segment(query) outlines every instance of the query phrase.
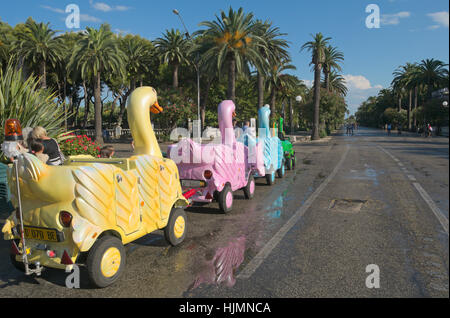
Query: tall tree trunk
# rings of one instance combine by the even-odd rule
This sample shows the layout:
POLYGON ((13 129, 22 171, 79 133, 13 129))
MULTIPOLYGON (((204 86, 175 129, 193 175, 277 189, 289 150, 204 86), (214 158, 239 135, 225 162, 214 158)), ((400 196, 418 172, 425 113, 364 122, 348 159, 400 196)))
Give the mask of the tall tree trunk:
POLYGON ((178 75, 179 65, 180 64, 176 63, 172 66, 174 66, 173 77, 173 88, 176 89, 177 89, 179 85, 178 80, 178 75))
POLYGON ((229 59, 228 72, 228 81, 227 98, 232 101, 235 102, 235 94, 236 74, 236 62, 234 58, 229 59))
POLYGON ((94 90, 94 100, 95 122, 95 139, 97 143, 102 144, 103 144, 102 129, 102 112, 101 91, 101 83, 100 72, 99 70, 95 77, 94 90))
POLYGON ((402 108, 401 105, 402 99, 400 95, 399 98, 398 111, 400 112, 402 108))
MULTIPOLYGON (((275 88, 273 88, 270 96, 271 100, 271 104, 270 107, 271 111, 270 116, 270 121, 272 122, 275 116, 276 110, 276 92, 277 92, 275 88)), ((269 124, 270 126, 270 123, 269 124)))
POLYGON ((205 118, 206 108, 208 101, 209 95, 209 91, 212 84, 212 80, 207 80, 205 89, 202 92, 203 98, 201 98, 200 112, 201 120, 202 127, 205 127, 205 118))
POLYGON ((260 71, 258 71, 257 74, 257 78, 258 96, 258 111, 264 104, 264 77, 260 71))
POLYGON ((408 130, 411 131, 412 125, 411 116, 412 100, 412 91, 410 88, 409 93, 409 100, 407 116, 408 120, 408 130))
POLYGON ((324 67, 324 70, 323 70, 325 77, 325 85, 326 91, 328 91, 329 93, 330 89, 329 73, 328 69, 324 67))
POLYGON ((312 140, 316 140, 320 139, 319 132, 319 121, 320 109, 319 111, 320 103, 320 83, 321 69, 321 65, 316 63, 315 68, 314 89, 314 116, 312 132, 311 138, 312 140))
POLYGON ((41 62, 40 67, 40 73, 41 79, 40 77, 41 83, 41 88, 47 89, 46 74, 46 64, 45 60, 41 62))
POLYGON ((118 125, 121 126, 122 126, 123 119, 124 113, 126 109, 126 101, 128 97, 132 90, 128 89, 124 96, 120 99, 120 111, 118 117, 118 125))
POLYGON ((67 98, 66 94, 66 90, 67 80, 66 76, 64 76, 63 90, 64 113, 65 129, 67 132, 68 126, 67 116, 68 110, 67 112, 66 98, 67 98))
POLYGON ((417 85, 414 89, 414 107, 413 124, 415 130, 417 127, 417 117, 416 113, 418 104, 418 88, 417 85))
POLYGON ((120 97, 122 93, 122 90, 120 90, 117 95, 114 99, 112 103, 111 104, 111 110, 109 118, 109 123, 110 127, 112 125, 112 121, 114 113, 116 107, 115 106, 117 101, 120 97))
POLYGON ((85 81, 83 81, 84 95, 85 106, 83 107, 85 108, 83 121, 82 126, 82 128, 85 128, 87 125, 88 116, 89 112, 90 104, 90 96, 88 93, 88 92, 85 81))

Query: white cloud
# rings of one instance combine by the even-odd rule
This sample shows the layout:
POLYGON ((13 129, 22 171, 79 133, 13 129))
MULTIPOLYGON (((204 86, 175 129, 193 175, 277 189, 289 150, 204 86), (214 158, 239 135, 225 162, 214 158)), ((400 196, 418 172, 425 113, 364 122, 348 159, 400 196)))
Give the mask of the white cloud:
POLYGON ((440 28, 440 26, 438 25, 430 25, 432 26, 428 26, 427 29, 432 30, 440 28))
POLYGON ((99 10, 104 12, 108 12, 112 10, 112 7, 105 3, 100 2, 94 3, 93 4, 91 0, 91 5, 95 8, 93 9, 99 10))
POLYGON ((381 24, 386 25, 397 25, 400 23, 400 19, 410 17, 411 13, 407 11, 403 11, 393 14, 382 14, 381 17, 381 24))
POLYGON ((105 12, 116 11, 125 11, 130 9, 131 8, 126 6, 120 5, 116 5, 118 6, 113 7, 105 3, 101 2, 93 2, 93 0, 90 0, 89 2, 92 7, 97 10, 105 12))
POLYGON ((303 83, 309 88, 311 88, 313 85, 313 80, 302 79, 303 83))
MULTIPOLYGON (((101 22, 101 19, 98 18, 87 14, 80 14, 80 20, 86 22, 92 22, 96 23, 101 22)), ((54 8, 49 6, 42 5, 41 7, 54 12, 62 14, 66 14, 67 13, 63 10, 58 8, 54 8)), ((65 20, 65 18, 62 18, 62 20, 65 20)))
POLYGON ((44 5, 41 5, 41 7, 54 12, 63 14, 66 12, 62 9, 56 8, 44 5))
POLYGON ((121 11, 125 11, 131 9, 131 7, 123 6, 119 5, 115 7, 116 10, 121 11))
POLYGON ((348 74, 343 76, 345 80, 348 91, 346 98, 349 110, 351 114, 354 114, 362 102, 371 96, 377 95, 379 90, 383 88, 382 85, 372 85, 369 80, 362 75, 354 75, 348 74))
POLYGON ((91 16, 87 14, 80 14, 80 20, 86 22, 101 22, 101 19, 97 18, 98 17, 91 16))
POLYGON ((128 34, 131 32, 127 30, 124 30, 116 28, 117 29, 114 29, 115 32, 119 34, 128 34))
POLYGON ((373 88, 378 89, 383 88, 381 87, 383 86, 379 85, 372 86, 369 80, 363 76, 361 75, 354 75, 348 74, 343 76, 346 82, 346 84, 349 89, 366 90, 373 88))
POLYGON ((449 12, 447 11, 440 11, 442 12, 438 12, 426 14, 438 25, 433 25, 428 28, 432 29, 435 29, 440 27, 441 26, 448 28, 449 28, 449 12))

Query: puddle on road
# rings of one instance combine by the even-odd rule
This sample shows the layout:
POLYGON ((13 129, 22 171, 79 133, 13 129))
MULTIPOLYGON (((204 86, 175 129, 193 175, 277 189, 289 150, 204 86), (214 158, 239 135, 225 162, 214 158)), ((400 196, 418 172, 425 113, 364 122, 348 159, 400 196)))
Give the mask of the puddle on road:
MULTIPOLYGON (((287 196, 288 190, 286 190, 265 210, 269 212, 265 215, 271 220, 274 219, 278 219, 282 217, 283 210, 285 207, 285 202, 295 199, 294 195, 287 196)), ((313 187, 308 187, 307 191, 303 196, 302 200, 299 205, 301 207, 313 191, 313 187)))
POLYGON ((374 169, 367 164, 364 164, 365 169, 363 171, 361 170, 356 170, 352 169, 350 170, 350 174, 349 179, 358 180, 368 180, 372 181, 375 186, 379 186, 378 176, 384 174, 383 170, 378 171, 374 169))
POLYGON ((286 189, 267 209, 265 210, 270 212, 266 214, 270 219, 277 219, 281 217, 285 199, 288 191, 286 189))
POLYGON ((193 290, 203 284, 212 285, 218 285, 225 284, 225 286, 230 287, 234 286, 236 280, 234 273, 244 260, 244 255, 246 242, 246 238, 242 236, 230 242, 227 246, 217 249, 211 260, 207 261, 203 264, 201 272, 200 272, 189 290, 193 290))
MULTIPOLYGON (((313 187, 309 187, 298 204, 297 201, 298 195, 292 194, 292 187, 286 183, 285 190, 281 192, 277 191, 278 196, 275 197, 271 191, 261 202, 256 202, 250 205, 243 214, 235 215, 233 221, 222 224, 220 232, 224 233, 215 238, 219 240, 223 235, 231 237, 222 241, 218 248, 211 247, 204 245, 207 249, 203 260, 194 261, 195 278, 187 291, 191 291, 202 285, 223 285, 229 287, 233 287, 236 281, 234 274, 242 264, 246 256, 246 252, 253 251, 258 251, 267 240, 268 229, 267 225, 280 223, 276 221, 283 217, 283 213, 287 211, 287 202, 291 200, 296 200, 296 206, 302 206, 313 191, 313 187)), ((197 243, 192 242, 189 248, 193 249, 197 243)))

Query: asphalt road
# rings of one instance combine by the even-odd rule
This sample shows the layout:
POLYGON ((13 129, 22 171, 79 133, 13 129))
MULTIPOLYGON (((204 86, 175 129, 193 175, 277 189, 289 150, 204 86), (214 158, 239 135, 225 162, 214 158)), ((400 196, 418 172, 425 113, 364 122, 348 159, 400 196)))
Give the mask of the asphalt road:
POLYGON ((295 144, 298 166, 270 188, 263 180, 258 180, 254 200, 246 200, 240 191, 236 192, 234 210, 228 215, 219 214, 217 203, 187 209, 188 229, 186 241, 178 247, 169 247, 160 231, 149 235, 127 246, 127 266, 123 276, 115 285, 105 289, 95 289, 89 284, 86 270, 81 268, 81 289, 69 289, 65 287, 66 273, 49 269, 40 278, 26 277, 9 264, 9 242, 0 241, 0 297, 282 297, 449 297, 448 200, 449 163, 448 138, 427 139, 415 136, 386 136, 382 130, 361 129, 353 136, 337 135, 327 141, 295 144), (368 288, 365 283, 371 271, 366 272, 367 265, 375 265, 379 270, 379 288, 368 288))

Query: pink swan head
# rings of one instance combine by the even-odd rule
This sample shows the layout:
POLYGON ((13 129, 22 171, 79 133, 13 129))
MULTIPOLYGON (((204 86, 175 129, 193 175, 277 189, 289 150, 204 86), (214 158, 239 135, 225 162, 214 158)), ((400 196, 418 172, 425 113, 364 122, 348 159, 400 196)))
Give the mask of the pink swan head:
POLYGON ((219 104, 218 109, 218 114, 219 128, 221 133, 222 139, 222 143, 225 143, 225 141, 230 144, 230 143, 234 144, 236 142, 232 123, 233 119, 233 115, 235 112, 235 103, 231 100, 224 100, 219 104))

